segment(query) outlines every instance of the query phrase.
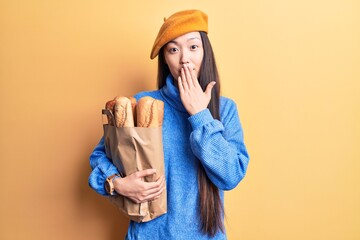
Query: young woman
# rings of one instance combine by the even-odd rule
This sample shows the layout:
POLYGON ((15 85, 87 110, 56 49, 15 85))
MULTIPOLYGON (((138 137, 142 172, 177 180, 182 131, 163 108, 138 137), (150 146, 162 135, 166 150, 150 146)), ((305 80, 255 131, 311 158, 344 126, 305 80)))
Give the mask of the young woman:
MULTIPOLYGON (((186 10, 174 14, 165 20, 155 41, 151 54, 151 60, 158 56, 158 86, 159 90, 139 93, 134 98, 149 96, 164 101, 164 119, 162 128, 165 169, 165 175, 155 182, 143 182, 141 178, 155 173, 153 168, 141 171, 122 178, 113 178, 113 183, 116 193, 123 195, 138 203, 153 200, 159 197, 166 185, 167 197, 167 213, 153 220, 143 223, 130 222, 126 239, 226 239, 226 234, 223 223, 224 215, 224 195, 223 191, 233 189, 242 180, 245 175, 249 159, 243 139, 243 133, 236 105, 230 98, 220 97, 220 83, 214 56, 208 35, 207 14, 197 10, 186 10)), ((105 179, 118 173, 117 169, 105 155, 104 141, 102 138, 90 157, 90 164, 93 170, 89 178, 89 185, 100 194, 108 195, 104 188, 105 179)))

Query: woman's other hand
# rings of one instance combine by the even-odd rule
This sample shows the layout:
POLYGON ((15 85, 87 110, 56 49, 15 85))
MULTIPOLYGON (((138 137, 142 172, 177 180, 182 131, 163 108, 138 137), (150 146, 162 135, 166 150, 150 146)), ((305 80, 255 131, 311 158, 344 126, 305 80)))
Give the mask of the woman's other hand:
POLYGON ((164 176, 160 176, 158 180, 154 182, 145 182, 144 179, 145 177, 150 176, 156 173, 156 169, 148 169, 146 170, 139 171, 122 178, 116 178, 114 181, 114 185, 115 191, 119 194, 127 197, 136 203, 140 203, 154 200, 160 197, 161 193, 165 190, 165 180, 164 176))

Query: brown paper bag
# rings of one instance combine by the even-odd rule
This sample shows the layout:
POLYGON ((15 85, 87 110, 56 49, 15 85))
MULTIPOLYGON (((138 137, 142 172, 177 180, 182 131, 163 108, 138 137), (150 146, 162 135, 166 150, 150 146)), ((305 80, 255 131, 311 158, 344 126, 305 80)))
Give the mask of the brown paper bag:
MULTIPOLYGON (((122 176, 126 176, 140 170, 143 170, 152 168, 157 170, 155 175, 146 177, 144 180, 148 182, 156 181, 161 175, 164 175, 164 162, 162 138, 162 128, 122 127, 117 127, 107 124, 103 124, 104 131, 105 147, 107 157, 112 160, 113 164, 115 165, 122 176)), ((142 222, 146 222, 166 213, 167 211, 167 203, 166 188, 159 198, 153 201, 138 204, 123 196, 119 195, 109 197, 110 201, 118 207, 121 211, 123 213, 133 221, 142 222)), ((101 112, 109 117, 109 118, 114 119, 111 111, 105 109, 101 112)))

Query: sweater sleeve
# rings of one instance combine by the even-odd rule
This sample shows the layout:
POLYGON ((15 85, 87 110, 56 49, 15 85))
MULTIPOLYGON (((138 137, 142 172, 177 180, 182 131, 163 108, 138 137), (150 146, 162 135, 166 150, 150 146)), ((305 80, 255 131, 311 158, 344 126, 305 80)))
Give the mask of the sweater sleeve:
POLYGON ((190 136, 190 142, 192 150, 195 155, 201 162, 209 179, 220 189, 225 190, 229 190, 235 188, 245 175, 247 169, 249 158, 244 142, 243 136, 243 132, 236 105, 233 101, 228 100, 221 115, 222 122, 214 119, 208 109, 202 111, 189 117, 190 122, 193 130, 190 136))
POLYGON ((108 195, 104 187, 104 183, 105 183, 107 177, 114 174, 119 173, 116 167, 111 161, 111 160, 106 157, 104 139, 103 137, 93 151, 90 156, 90 165, 92 169, 92 171, 90 175, 88 180, 89 186, 95 190, 97 192, 102 195, 108 195))

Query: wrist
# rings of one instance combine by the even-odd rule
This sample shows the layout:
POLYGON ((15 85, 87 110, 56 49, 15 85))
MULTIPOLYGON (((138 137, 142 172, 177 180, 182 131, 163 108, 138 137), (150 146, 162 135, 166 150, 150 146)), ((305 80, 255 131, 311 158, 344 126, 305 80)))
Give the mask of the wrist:
POLYGON ((196 114, 190 116, 188 119, 193 129, 195 129, 199 128, 208 123, 214 120, 214 119, 209 109, 206 108, 201 111, 196 113, 196 114))
POLYGON ((124 179, 120 176, 115 178, 114 177, 113 182, 115 192, 121 195, 123 195, 122 189, 121 185, 122 187, 123 185, 122 183, 124 179))
POLYGON ((114 186, 114 180, 120 177, 120 175, 118 174, 114 174, 106 178, 106 180, 104 184, 105 189, 108 194, 110 195, 114 195, 116 194, 114 186))
POLYGON ((205 110, 206 108, 207 110, 206 106, 205 108, 191 109, 188 113, 192 116, 205 110))

